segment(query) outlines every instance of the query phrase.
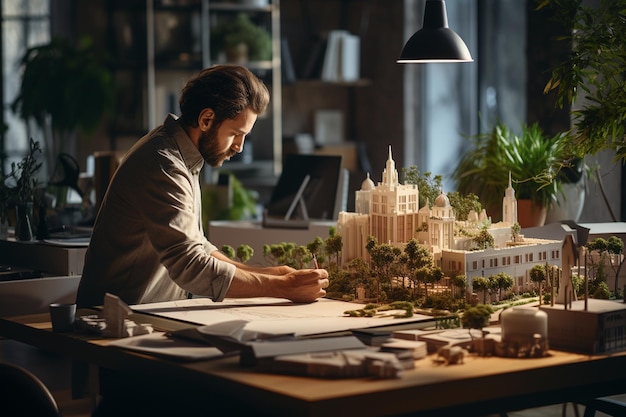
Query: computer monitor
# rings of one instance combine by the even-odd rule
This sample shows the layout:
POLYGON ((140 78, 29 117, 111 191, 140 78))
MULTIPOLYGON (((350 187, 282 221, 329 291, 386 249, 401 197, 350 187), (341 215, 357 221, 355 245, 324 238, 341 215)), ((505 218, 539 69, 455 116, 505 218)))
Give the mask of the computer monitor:
MULTIPOLYGON (((339 212, 346 209, 347 199, 347 186, 348 174, 346 170, 342 169, 342 157, 337 155, 288 154, 285 159, 282 172, 267 205, 264 217, 281 220, 295 224, 300 220, 336 220, 339 212)), ((286 223, 284 227, 290 227, 286 223)))

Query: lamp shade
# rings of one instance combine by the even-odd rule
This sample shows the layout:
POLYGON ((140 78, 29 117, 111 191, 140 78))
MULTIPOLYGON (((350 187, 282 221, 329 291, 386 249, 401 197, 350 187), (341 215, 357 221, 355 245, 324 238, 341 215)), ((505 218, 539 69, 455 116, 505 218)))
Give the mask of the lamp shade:
POLYGON ((447 15, 446 10, 445 1, 441 0, 427 0, 425 7, 423 26, 419 31, 412 35, 403 48, 397 63, 431 63, 454 62, 473 62, 473 59, 466 45, 459 35, 448 27, 447 15))

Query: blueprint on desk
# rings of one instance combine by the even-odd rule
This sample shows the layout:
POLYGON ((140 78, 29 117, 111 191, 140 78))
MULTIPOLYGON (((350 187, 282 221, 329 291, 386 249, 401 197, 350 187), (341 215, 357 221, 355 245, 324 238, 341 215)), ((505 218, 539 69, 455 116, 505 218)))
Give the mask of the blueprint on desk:
POLYGON ((395 318, 392 311, 372 317, 348 317, 344 311, 362 309, 365 304, 360 304, 323 298, 311 303, 304 304, 294 303, 286 299, 269 298, 226 299, 221 302, 214 302, 207 298, 193 298, 189 299, 131 306, 134 311, 205 325, 235 320, 244 320, 248 322, 246 329, 266 333, 293 333, 297 336, 305 336, 346 331, 354 329, 377 327, 408 323, 429 322, 435 321, 431 316, 415 315, 411 317, 395 318))

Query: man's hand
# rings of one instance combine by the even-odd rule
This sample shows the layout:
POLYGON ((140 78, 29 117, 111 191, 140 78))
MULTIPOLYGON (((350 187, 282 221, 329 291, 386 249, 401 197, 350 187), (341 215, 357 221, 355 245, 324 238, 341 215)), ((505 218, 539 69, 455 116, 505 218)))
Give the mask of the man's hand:
POLYGON ((329 287, 328 272, 323 269, 309 269, 297 270, 287 267, 282 267, 283 274, 276 274, 276 269, 270 273, 253 271, 237 268, 226 296, 234 298, 257 297, 273 297, 284 298, 301 303, 308 303, 326 295, 325 288, 329 287))
POLYGON ((287 274, 284 279, 286 284, 284 289, 286 293, 283 297, 296 302, 308 303, 326 295, 326 288, 329 286, 328 273, 325 269, 304 269, 302 270, 295 270, 287 274))

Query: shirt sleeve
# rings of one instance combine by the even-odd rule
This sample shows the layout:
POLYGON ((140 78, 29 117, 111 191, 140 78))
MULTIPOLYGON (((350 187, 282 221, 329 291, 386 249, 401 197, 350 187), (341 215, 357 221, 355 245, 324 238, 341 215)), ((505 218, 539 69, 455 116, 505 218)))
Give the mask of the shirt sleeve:
POLYGON ((235 266, 211 256, 211 252, 218 249, 213 244, 209 243, 203 234, 200 223, 199 204, 199 189, 198 176, 189 171, 180 156, 165 152, 158 152, 157 157, 145 163, 142 169, 134 174, 145 177, 140 183, 145 185, 145 189, 136 193, 142 200, 137 197, 136 204, 143 206, 142 219, 150 244, 158 254, 161 263, 166 268, 171 279, 180 287, 196 295, 207 296, 217 301, 223 300, 235 273, 235 266))

